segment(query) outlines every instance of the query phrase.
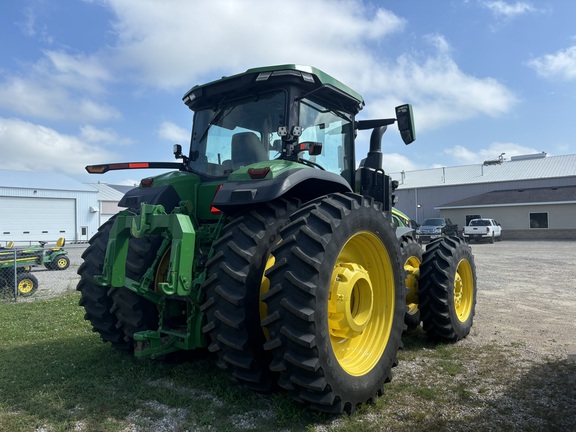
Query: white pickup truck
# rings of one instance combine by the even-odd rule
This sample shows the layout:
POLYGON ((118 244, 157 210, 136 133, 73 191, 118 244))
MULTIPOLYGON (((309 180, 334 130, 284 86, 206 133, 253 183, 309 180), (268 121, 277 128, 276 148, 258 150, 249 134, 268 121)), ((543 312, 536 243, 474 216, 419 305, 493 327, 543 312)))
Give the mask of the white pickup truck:
POLYGON ((489 240, 493 244, 495 240, 502 241, 502 230, 500 225, 493 219, 481 218, 483 219, 472 219, 466 227, 465 225, 463 235, 466 241, 476 240, 474 241, 489 240))

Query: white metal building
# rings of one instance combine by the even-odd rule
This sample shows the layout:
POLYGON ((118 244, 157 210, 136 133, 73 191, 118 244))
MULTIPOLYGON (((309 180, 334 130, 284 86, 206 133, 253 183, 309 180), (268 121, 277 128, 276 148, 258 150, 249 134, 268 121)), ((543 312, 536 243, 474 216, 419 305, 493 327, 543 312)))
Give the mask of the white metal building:
POLYGON ((26 171, 0 170, 0 246, 11 240, 18 245, 34 244, 39 241, 47 241, 53 244, 60 237, 64 237, 68 243, 86 241, 97 232, 99 224, 99 214, 98 193, 94 188, 58 173, 26 171))
POLYGON ((576 238, 576 155, 547 157, 545 153, 514 157, 509 160, 499 159, 488 161, 482 164, 429 169, 389 174, 400 183, 396 193, 399 199, 397 207, 419 223, 430 217, 449 217, 462 228, 471 216, 479 216, 496 219, 503 226, 504 238, 576 238))
POLYGON ((103 224, 120 211, 125 209, 117 205, 121 198, 123 197, 124 193, 109 185, 104 183, 89 183, 88 185, 92 187, 98 191, 99 213, 99 225, 103 224))

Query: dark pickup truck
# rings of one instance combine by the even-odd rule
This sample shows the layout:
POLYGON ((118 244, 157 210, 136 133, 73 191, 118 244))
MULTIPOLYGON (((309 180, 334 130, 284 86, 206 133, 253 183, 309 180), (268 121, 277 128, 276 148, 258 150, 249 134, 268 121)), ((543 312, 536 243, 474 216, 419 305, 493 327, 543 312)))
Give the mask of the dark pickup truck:
POLYGON ((416 238, 419 243, 429 242, 438 238, 446 236, 458 236, 458 224, 453 224, 449 218, 429 218, 424 221, 421 226, 416 229, 416 238))

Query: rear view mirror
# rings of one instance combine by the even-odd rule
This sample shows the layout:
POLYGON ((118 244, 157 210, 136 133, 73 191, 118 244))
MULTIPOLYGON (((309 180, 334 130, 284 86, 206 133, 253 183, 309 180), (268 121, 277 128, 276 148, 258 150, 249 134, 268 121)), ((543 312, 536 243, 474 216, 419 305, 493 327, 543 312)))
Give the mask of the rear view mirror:
POLYGON ((415 131, 412 111, 412 107, 410 104, 407 104, 396 107, 396 115, 398 126, 402 139, 406 145, 412 143, 415 139, 415 131))
POLYGON ((182 158, 182 146, 179 144, 175 144, 173 147, 173 153, 176 159, 182 158))

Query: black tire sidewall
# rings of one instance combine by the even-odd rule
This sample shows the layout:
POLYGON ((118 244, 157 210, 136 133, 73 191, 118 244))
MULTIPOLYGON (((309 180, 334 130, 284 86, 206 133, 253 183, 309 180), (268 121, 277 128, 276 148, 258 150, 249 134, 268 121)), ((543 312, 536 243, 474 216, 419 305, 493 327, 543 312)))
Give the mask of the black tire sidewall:
MULTIPOLYGON (((402 265, 404 266, 410 257, 417 257, 421 265, 423 257, 423 251, 421 246, 413 237, 407 236, 402 238, 401 243, 402 265)), ((404 320, 409 330, 416 328, 420 323, 420 311, 418 310, 411 315, 407 309, 404 320)), ((405 273, 405 280, 407 275, 405 273)))
POLYGON ((315 313, 318 314, 316 333, 317 348, 320 352, 319 358, 320 366, 323 370, 328 383, 341 394, 353 393, 358 401, 366 401, 374 396, 374 388, 381 388, 389 376, 389 371, 395 363, 399 342, 393 339, 401 337, 395 333, 395 329, 403 329, 403 323, 405 308, 404 284, 399 245, 393 230, 383 213, 370 206, 362 206, 340 221, 332 235, 318 272, 318 279, 312 283, 317 287, 318 293, 316 297, 315 313), (342 249, 351 236, 361 231, 367 231, 377 235, 388 252, 394 272, 395 292, 394 321, 386 347, 377 364, 367 373, 361 377, 349 375, 340 365, 338 360, 333 352, 328 325, 328 301, 329 289, 335 264, 342 249))
POLYGON ((471 329, 475 313, 476 297, 476 272, 471 247, 457 237, 450 237, 443 240, 425 253, 421 273, 419 297, 422 307, 422 316, 425 331, 434 339, 454 342, 467 336, 471 329), (459 262, 465 259, 470 266, 472 274, 472 301, 470 313, 465 321, 461 321, 458 317, 454 300, 454 284, 459 262), (435 299, 425 297, 434 295, 435 299), (428 307, 429 302, 435 306, 428 307), (443 263, 434 263, 441 260, 443 263), (450 322, 445 322, 447 317, 450 322))
MULTIPOLYGON (((458 337, 458 339, 462 339, 468 335, 472 326, 473 320, 475 314, 476 294, 476 284, 475 271, 472 267, 473 275, 472 305, 470 313, 466 321, 460 321, 457 315, 454 299, 454 290, 452 284, 452 289, 448 289, 449 309, 450 317, 453 324, 454 330, 458 337)), ((462 260, 466 260, 473 267, 473 257, 470 248, 466 245, 461 243, 455 248, 454 256, 450 268, 451 281, 454 281, 456 276, 458 263, 462 260)))

